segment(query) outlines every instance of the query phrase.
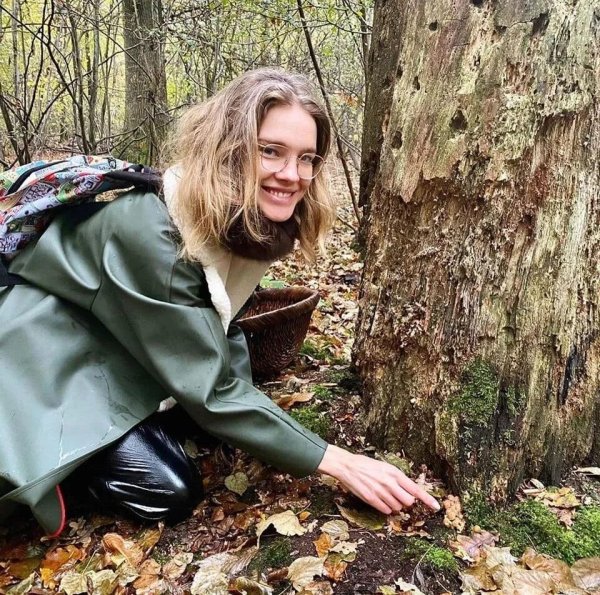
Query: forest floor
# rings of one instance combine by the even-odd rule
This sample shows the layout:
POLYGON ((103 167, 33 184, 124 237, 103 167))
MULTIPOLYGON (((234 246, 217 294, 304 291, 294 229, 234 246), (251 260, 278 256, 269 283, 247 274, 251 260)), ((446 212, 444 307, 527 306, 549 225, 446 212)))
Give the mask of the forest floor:
POLYGON ((298 360, 276 378, 259 383, 260 388, 306 426, 335 444, 392 462, 427 488, 444 504, 441 513, 434 514, 419 506, 388 518, 360 504, 330 478, 313 476, 298 481, 267 467, 240 452, 227 447, 207 448, 191 437, 184 447, 202 471, 206 495, 189 519, 171 527, 162 523, 143 525, 125 518, 89 511, 70 517, 66 531, 57 539, 46 539, 26 510, 0 529, 0 594, 83 593, 233 595, 296 594, 306 595, 424 593, 571 594, 600 593, 600 468, 576 469, 563 486, 547 487, 533 479, 522 486, 516 502, 503 509, 494 509, 485 501, 460 502, 426 468, 403 458, 401 453, 380 452, 366 442, 363 425, 365 413, 356 376, 351 371, 350 359, 362 263, 354 245, 354 219, 350 205, 342 204, 339 213, 347 224, 338 221, 325 258, 316 267, 304 265, 296 256, 274 266, 264 284, 272 286, 301 285, 318 289, 322 297, 298 360))

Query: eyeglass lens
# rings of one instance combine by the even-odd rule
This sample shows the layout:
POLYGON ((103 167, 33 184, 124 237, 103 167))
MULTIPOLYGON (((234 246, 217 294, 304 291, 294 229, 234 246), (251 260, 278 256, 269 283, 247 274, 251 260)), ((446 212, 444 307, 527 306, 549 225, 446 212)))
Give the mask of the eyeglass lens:
MULTIPOLYGON (((289 162, 291 156, 291 152, 287 147, 273 144, 267 145, 259 145, 262 165, 265 169, 274 173, 282 171, 289 162)), ((302 179, 313 179, 319 172, 323 164, 323 160, 320 156, 313 153, 306 153, 296 157, 298 176, 302 179)))

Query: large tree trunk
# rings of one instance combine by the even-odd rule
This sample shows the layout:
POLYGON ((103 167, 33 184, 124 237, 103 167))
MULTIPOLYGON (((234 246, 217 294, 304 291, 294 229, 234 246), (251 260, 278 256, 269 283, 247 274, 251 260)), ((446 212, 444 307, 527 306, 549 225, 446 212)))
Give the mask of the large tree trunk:
POLYGON ((162 29, 162 0, 123 0, 123 15, 125 50, 126 82, 126 97, 123 154, 131 160, 154 164, 159 158, 159 153, 164 141, 168 122, 164 49, 164 39, 165 33, 162 29))
POLYGON ((555 482, 566 468, 587 459, 600 464, 600 145, 600 10, 598 2, 549 0, 451 0, 386 0, 376 5, 363 150, 362 202, 368 204, 365 227, 366 261, 362 286, 355 360, 364 382, 370 439, 382 446, 405 452, 415 460, 426 462, 462 493, 480 490, 497 499, 514 492, 523 477, 534 476, 555 482))

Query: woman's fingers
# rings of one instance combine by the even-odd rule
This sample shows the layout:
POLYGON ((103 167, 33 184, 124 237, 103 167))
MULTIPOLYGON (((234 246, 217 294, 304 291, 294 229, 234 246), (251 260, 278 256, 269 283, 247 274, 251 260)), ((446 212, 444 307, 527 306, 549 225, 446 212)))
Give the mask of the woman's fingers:
POLYGON ((388 514, 413 505, 416 499, 420 500, 434 510, 439 510, 440 507, 436 500, 421 487, 416 484, 395 467, 385 462, 379 461, 360 455, 355 455, 331 445, 327 449, 319 470, 335 477, 354 494, 384 514, 388 514))

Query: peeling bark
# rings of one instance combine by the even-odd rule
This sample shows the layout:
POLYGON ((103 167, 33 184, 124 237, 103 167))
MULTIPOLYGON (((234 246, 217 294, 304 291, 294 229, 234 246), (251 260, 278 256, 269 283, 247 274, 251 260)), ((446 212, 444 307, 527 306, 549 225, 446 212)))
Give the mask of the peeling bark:
POLYGON ((514 492, 523 477, 536 476, 555 482, 570 465, 588 460, 600 464, 600 233, 600 6, 598 2, 543 0, 493 2, 460 0, 386 1, 377 6, 373 34, 372 68, 363 149, 362 204, 369 204, 362 235, 366 238, 366 265, 362 284, 355 362, 364 381, 370 439, 430 465, 460 491, 483 490, 499 500, 514 492), (392 29, 398 50, 377 62, 377 50, 386 44, 392 29))

